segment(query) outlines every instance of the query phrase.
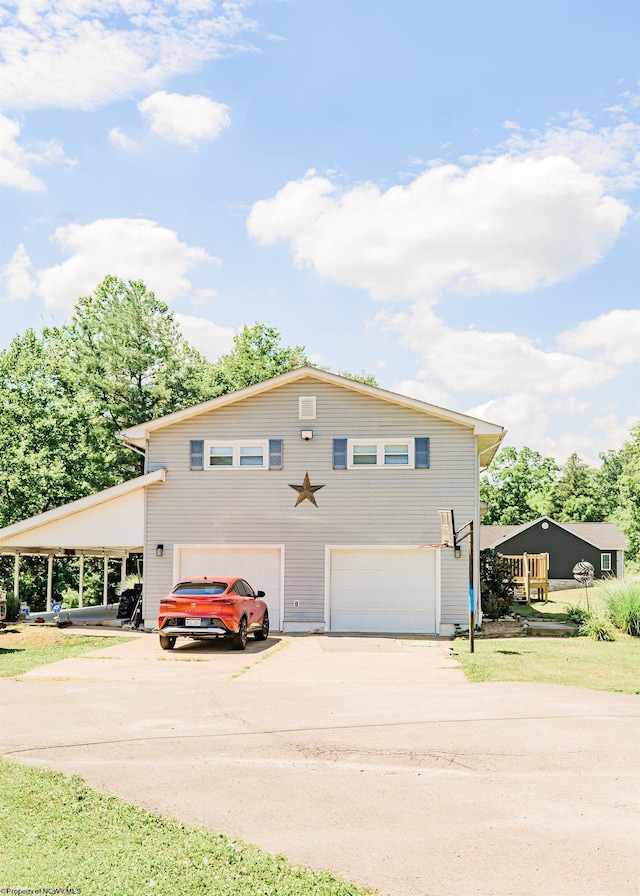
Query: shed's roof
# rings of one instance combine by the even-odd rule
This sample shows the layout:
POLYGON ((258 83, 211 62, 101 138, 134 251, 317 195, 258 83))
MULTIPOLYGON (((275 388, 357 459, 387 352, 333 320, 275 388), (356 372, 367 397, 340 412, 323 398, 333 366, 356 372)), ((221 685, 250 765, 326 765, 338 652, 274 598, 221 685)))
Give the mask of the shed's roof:
POLYGON ((566 522, 560 523, 548 517, 543 517, 525 524, 506 526, 498 526, 480 525, 480 539, 481 549, 488 548, 498 549, 505 542, 513 537, 542 522, 547 521, 567 531, 595 547, 604 550, 627 550, 627 542, 623 533, 619 531, 613 523, 607 522, 566 522))

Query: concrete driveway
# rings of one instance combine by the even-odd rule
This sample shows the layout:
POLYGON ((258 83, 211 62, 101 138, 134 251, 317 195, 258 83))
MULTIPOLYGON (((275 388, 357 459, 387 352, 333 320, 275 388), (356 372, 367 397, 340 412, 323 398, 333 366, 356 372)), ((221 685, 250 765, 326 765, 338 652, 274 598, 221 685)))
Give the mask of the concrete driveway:
POLYGON ((183 644, 170 653, 159 650, 156 635, 140 635, 133 641, 34 670, 17 680, 0 680, 0 752, 14 759, 82 775, 89 785, 155 811, 236 835, 293 860, 399 896, 627 896, 638 893, 640 703, 638 697, 535 684, 468 684, 450 654, 451 643, 409 638, 278 636, 238 654, 223 644, 183 644))

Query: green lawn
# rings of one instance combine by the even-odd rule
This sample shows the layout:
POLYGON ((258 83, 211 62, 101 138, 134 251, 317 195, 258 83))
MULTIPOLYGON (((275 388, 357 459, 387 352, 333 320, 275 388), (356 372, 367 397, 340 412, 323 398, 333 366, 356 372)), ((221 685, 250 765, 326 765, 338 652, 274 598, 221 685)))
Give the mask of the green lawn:
POLYGON ((535 600, 529 605, 523 602, 514 603, 513 612, 524 617, 534 616, 562 621, 566 620, 566 612, 571 607, 594 610, 602 605, 597 586, 585 590, 583 587, 550 592, 548 602, 535 600))
POLYGON ((69 657, 77 656, 132 639, 125 637, 84 635, 79 633, 69 633, 69 629, 61 630, 55 627, 44 627, 28 625, 9 624, 7 629, 0 631, 0 678, 16 676, 36 667, 51 663, 69 657))
POLYGON ((522 681, 569 685, 601 690, 640 694, 640 639, 617 632, 613 642, 594 641, 586 637, 524 637, 476 640, 474 654, 469 654, 468 641, 458 638, 452 643, 469 681, 522 681))
POLYGON ((2 795, 0 802, 0 839, 3 859, 0 868, 0 888, 67 892, 93 896, 258 896, 373 896, 374 892, 339 880, 330 875, 294 866, 281 856, 274 856, 238 840, 148 812, 89 789, 77 774, 69 779, 62 774, 0 760, 2 795))

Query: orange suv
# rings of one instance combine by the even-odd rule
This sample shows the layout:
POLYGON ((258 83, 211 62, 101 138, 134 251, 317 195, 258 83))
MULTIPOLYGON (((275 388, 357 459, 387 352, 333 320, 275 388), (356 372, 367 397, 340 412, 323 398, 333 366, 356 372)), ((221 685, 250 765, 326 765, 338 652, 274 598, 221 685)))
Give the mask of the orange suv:
POLYGON ((164 650, 174 649, 177 637, 187 637, 197 640, 222 637, 229 639, 234 649, 245 650, 248 634, 253 634, 257 641, 267 640, 269 632, 269 617, 263 591, 254 592, 252 588, 244 579, 237 577, 198 577, 179 582, 167 596, 160 601, 158 625, 160 645, 164 650))

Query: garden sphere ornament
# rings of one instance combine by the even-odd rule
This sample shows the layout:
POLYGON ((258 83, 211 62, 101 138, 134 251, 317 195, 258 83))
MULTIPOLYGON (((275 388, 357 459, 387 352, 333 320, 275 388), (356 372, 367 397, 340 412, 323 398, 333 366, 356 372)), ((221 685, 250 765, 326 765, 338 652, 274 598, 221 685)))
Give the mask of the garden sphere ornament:
POLYGON ((587 561, 581 560, 573 567, 572 574, 576 580, 584 585, 587 609, 589 613, 588 587, 592 583, 595 573, 594 566, 587 561))

